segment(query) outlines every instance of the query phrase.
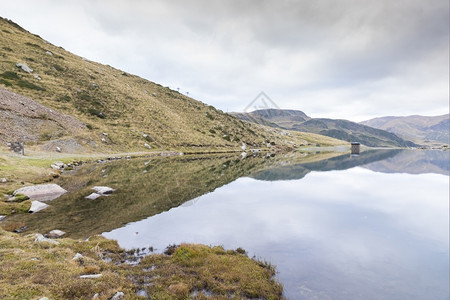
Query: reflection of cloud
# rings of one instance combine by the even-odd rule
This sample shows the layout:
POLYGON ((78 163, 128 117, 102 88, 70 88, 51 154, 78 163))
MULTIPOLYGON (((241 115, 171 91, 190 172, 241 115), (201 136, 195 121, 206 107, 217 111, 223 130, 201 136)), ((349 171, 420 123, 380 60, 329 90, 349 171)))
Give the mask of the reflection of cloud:
POLYGON ((195 206, 175 208, 170 211, 107 233, 106 237, 117 239, 124 247, 140 247, 152 245, 161 250, 171 243, 191 242, 225 246, 229 248, 243 247, 250 253, 271 261, 276 264, 288 293, 294 293, 299 281, 306 281, 308 289, 324 289, 325 293, 338 293, 359 291, 364 295, 374 291, 364 299, 376 299, 373 295, 383 296, 410 291, 420 299, 431 285, 435 293, 442 294, 443 287, 442 282, 448 280, 448 271, 441 268, 446 258, 448 264, 449 207, 448 177, 434 174, 417 175, 377 173, 359 167, 344 171, 313 172, 301 180, 265 182, 243 177, 209 194, 199 197, 195 206), (382 285, 387 281, 397 282, 392 286, 383 286, 379 291, 374 285, 382 285), (413 281, 416 273, 422 273, 423 281, 419 283, 413 281), (140 231, 139 238, 130 237, 130 233, 140 231))

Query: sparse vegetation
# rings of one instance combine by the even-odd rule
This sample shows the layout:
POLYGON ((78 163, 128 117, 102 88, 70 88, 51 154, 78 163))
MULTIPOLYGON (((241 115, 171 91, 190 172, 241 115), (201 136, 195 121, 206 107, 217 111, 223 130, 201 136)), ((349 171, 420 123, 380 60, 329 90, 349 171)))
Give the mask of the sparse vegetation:
POLYGON ((138 251, 125 251, 119 247, 115 241, 107 240, 99 236, 94 236, 87 240, 81 241, 69 239, 59 239, 58 244, 46 242, 35 242, 35 235, 20 236, 0 229, 0 256, 2 260, 0 267, 0 298, 35 299, 46 297, 53 299, 91 299, 96 293, 100 299, 109 299, 119 292, 124 293, 125 299, 140 299, 135 292, 143 289, 152 299, 180 299, 195 295, 203 299, 206 292, 211 293, 209 299, 221 299, 230 295, 237 299, 257 298, 272 299, 282 299, 282 286, 273 279, 274 269, 235 251, 225 250, 221 247, 209 247, 198 245, 182 245, 176 248, 173 254, 169 255, 160 254, 147 256, 137 265, 122 263, 126 260, 134 259, 138 251), (97 279, 84 279, 79 276, 101 274, 97 279), (74 260, 75 253, 80 253, 82 257, 74 260))

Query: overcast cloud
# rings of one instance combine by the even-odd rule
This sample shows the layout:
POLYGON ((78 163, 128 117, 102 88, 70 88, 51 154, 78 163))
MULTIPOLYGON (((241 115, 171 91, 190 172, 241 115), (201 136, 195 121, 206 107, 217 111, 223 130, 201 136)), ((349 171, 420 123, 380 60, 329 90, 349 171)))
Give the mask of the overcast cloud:
POLYGON ((79 0, 75 1, 45 0, 2 1, 0 15, 10 19, 54 44, 81 56, 113 66, 180 91, 225 111, 242 111, 262 90, 281 108, 301 110, 313 117, 344 118, 357 121, 384 115, 435 115, 449 113, 449 2, 445 0, 250 0, 243 1, 197 0, 79 0))

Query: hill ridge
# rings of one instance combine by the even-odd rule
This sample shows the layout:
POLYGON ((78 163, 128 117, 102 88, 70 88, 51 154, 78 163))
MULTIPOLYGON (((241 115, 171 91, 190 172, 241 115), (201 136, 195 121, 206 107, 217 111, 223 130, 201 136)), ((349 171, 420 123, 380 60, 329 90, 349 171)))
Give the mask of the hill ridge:
MULTIPOLYGON (((78 144, 80 151, 99 151, 116 152, 176 149, 181 150, 186 149, 203 151, 207 150, 240 150, 242 143, 264 149, 268 143, 282 149, 292 148, 292 144, 300 144, 306 139, 316 140, 317 136, 282 135, 272 129, 242 121, 211 106, 163 86, 115 68, 85 59, 54 45, 27 31, 12 21, 0 18, 0 86, 10 91, 33 100, 50 109, 74 117, 86 125, 87 129, 77 136, 67 131, 61 136, 42 141, 44 132, 40 132, 40 136, 30 142, 41 148, 48 144, 52 143, 54 149, 60 141, 86 139, 85 143, 78 144)), ((342 142, 326 138, 325 143, 337 144, 342 142)), ((0 142, 7 142, 5 134, 0 133, 0 142)))
POLYGON ((343 119, 313 118, 309 117, 303 111, 298 111, 297 115, 305 116, 301 118, 291 118, 292 110, 278 110, 272 109, 270 110, 258 110, 248 113, 232 113, 237 117, 244 120, 250 120, 256 123, 262 124, 274 127, 279 127, 284 129, 315 133, 343 140, 355 142, 359 142, 367 146, 376 147, 413 147, 417 146, 414 142, 406 141, 394 134, 389 132, 343 119))

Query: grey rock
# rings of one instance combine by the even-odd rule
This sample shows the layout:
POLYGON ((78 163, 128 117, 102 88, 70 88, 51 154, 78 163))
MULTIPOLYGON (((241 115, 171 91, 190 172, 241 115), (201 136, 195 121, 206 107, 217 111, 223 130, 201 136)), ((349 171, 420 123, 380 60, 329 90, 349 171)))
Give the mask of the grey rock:
POLYGON ((96 193, 100 194, 101 195, 107 195, 112 194, 115 190, 112 188, 104 186, 94 186, 92 189, 96 191, 96 193))
POLYGON ((42 202, 38 201, 32 201, 31 208, 30 206, 29 213, 34 213, 42 210, 50 206, 42 202))
POLYGON ((124 293, 122 292, 118 292, 111 298, 109 299, 112 300, 119 300, 124 299, 124 293))
POLYGON ((84 258, 82 254, 78 253, 76 253, 74 257, 73 256, 72 260, 76 260, 83 259, 84 258))
POLYGON ((80 279, 93 279, 102 277, 102 274, 90 274, 86 275, 80 275, 80 279))
POLYGON ((101 194, 96 193, 92 193, 84 198, 92 200, 94 200, 102 196, 101 194))
POLYGON ((50 201, 55 199, 66 193, 67 191, 56 184, 40 184, 42 185, 29 186, 21 188, 16 191, 12 194, 15 195, 19 193, 23 194, 27 196, 32 200, 44 201, 50 201))
POLYGON ((48 235, 49 238, 58 238, 64 235, 65 233, 66 235, 66 232, 59 230, 55 229, 55 230, 50 231, 48 235))
POLYGON ((157 95, 157 93, 152 93, 152 94, 155 98, 157 95))
POLYGON ((16 67, 20 68, 24 71, 28 73, 32 73, 33 71, 34 70, 30 68, 30 67, 23 63, 16 63, 16 67))
POLYGON ((0 215, 0 220, 1 222, 4 218, 5 219, 6 216, 2 215, 0 215))
POLYGON ((59 244, 59 242, 45 237, 41 234, 36 234, 36 237, 34 241, 37 242, 47 242, 53 244, 59 244))

